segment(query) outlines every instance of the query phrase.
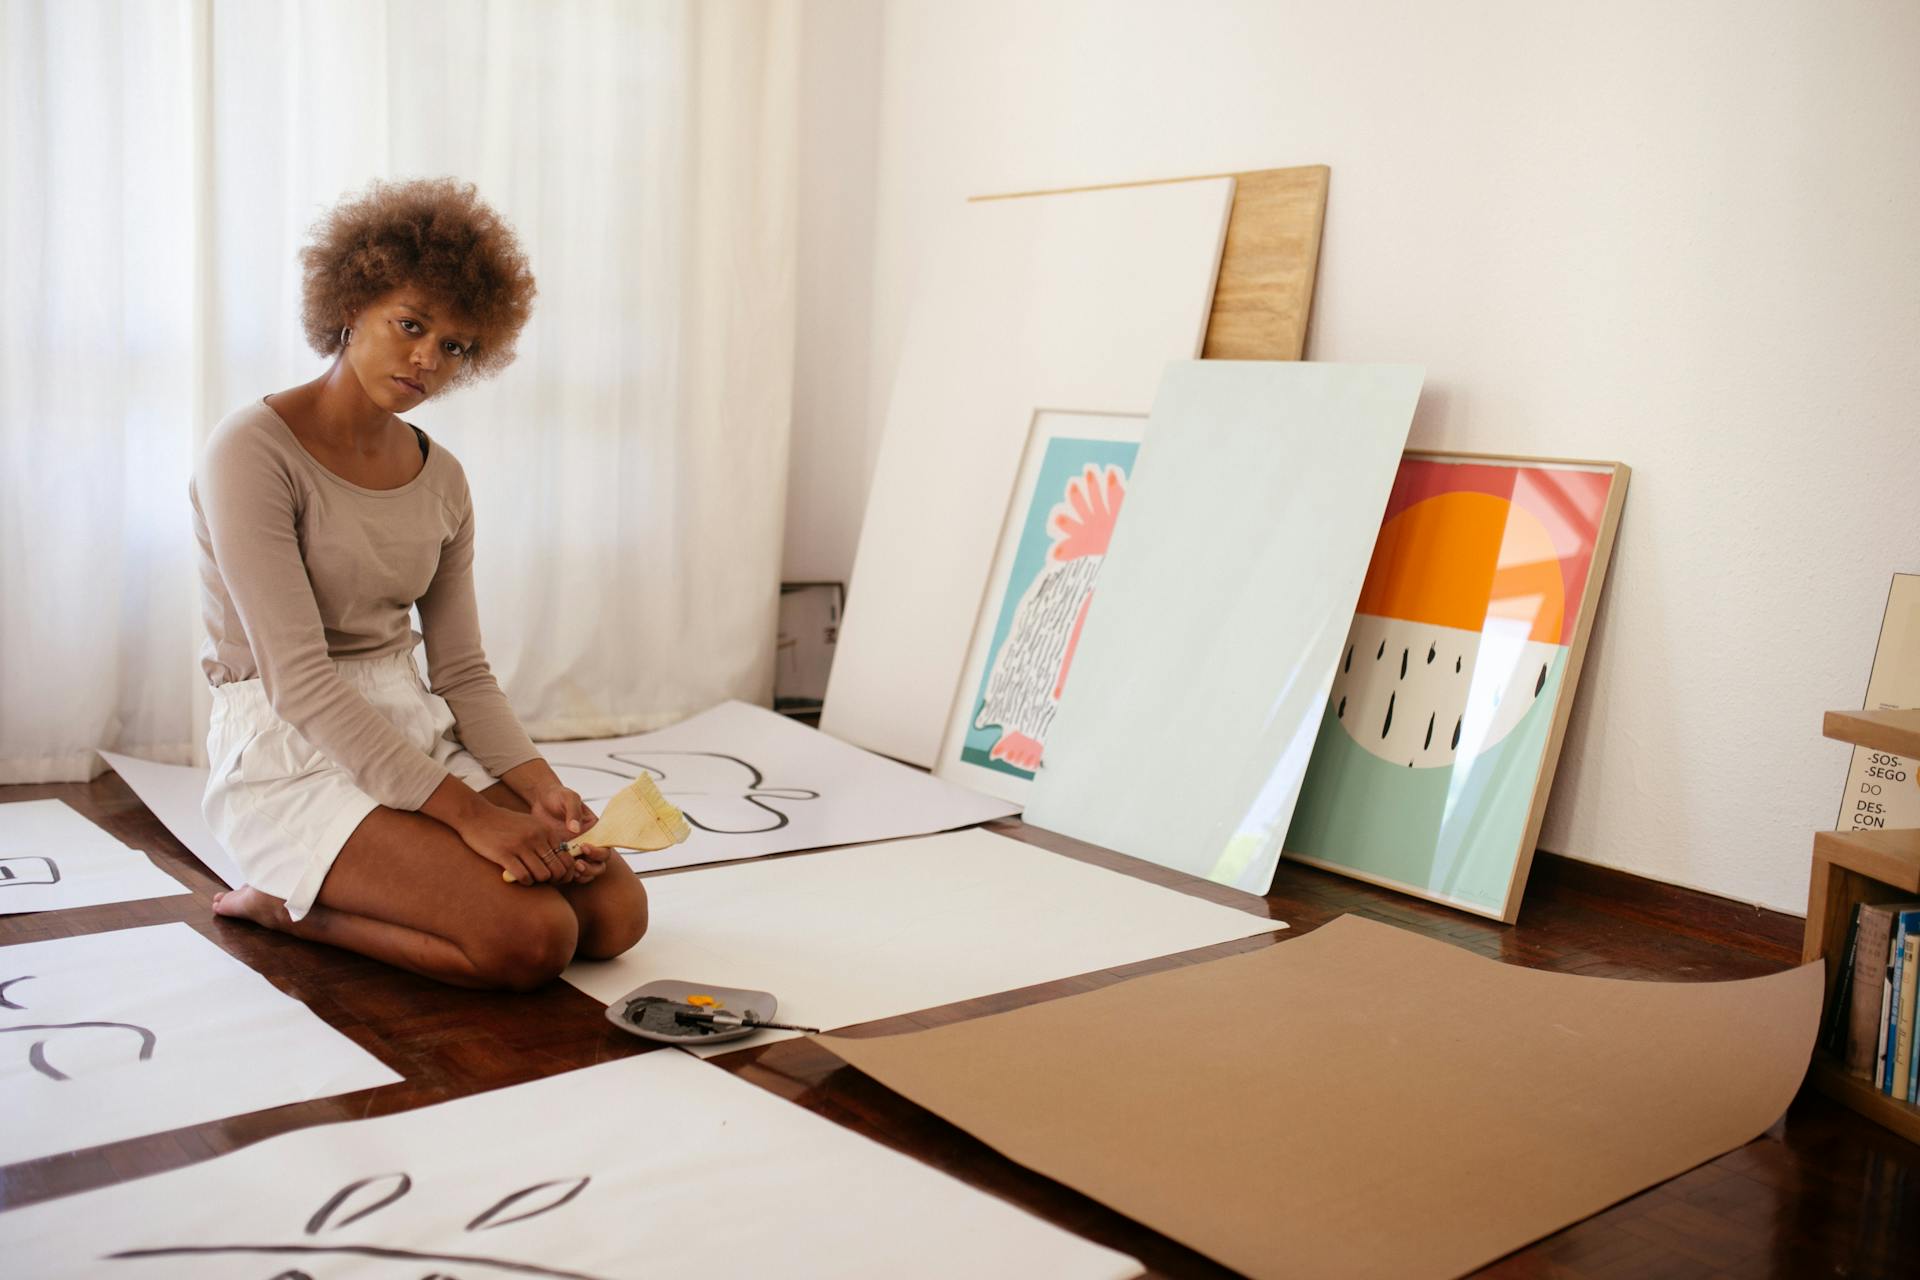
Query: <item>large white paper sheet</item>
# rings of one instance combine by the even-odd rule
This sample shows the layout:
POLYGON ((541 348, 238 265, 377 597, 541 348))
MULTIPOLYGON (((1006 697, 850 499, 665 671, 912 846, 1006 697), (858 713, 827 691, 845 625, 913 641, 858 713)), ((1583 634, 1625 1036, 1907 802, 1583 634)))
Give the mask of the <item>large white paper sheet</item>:
POLYGON ((185 924, 176 923, 0 947, 0 1094, 6 1097, 6 1122, 0 1125, 0 1164, 12 1163, 296 1102, 394 1083, 402 1078, 185 924))
POLYGON ((192 767, 161 764, 113 753, 101 752, 102 757, 176 838, 217 877, 233 889, 246 882, 237 865, 214 836, 203 818, 201 808, 209 771, 192 767))
POLYGON ((766 709, 731 700, 662 731, 614 739, 545 743, 540 746, 561 779, 596 807, 646 771, 695 828, 687 841, 667 850, 626 855, 636 871, 648 871, 751 858, 775 853, 920 835, 981 823, 1019 811, 1015 803, 980 794, 859 749, 766 709))
POLYGON ((1135 463, 1125 514, 1114 534, 1024 817, 1033 824, 1252 892, 1268 892, 1417 403, 1423 373, 1415 367, 1200 360, 1169 368, 1135 463))
MULTIPOLYGON (((824 1029, 839 1028, 1286 928, 1284 923, 1191 896, 994 834, 975 830, 650 879, 650 931, 638 946, 612 961, 575 963, 562 977, 606 1004, 645 982, 668 979, 772 991, 779 1000, 778 1020, 824 1029)), ((712 1047, 714 1054, 787 1037, 794 1033, 770 1031, 712 1047)))
MULTIPOLYGON (((643 872, 764 856, 769 854, 926 834, 969 826, 1018 813, 1018 804, 972 791, 859 749, 766 709, 731 700, 662 731, 626 737, 538 744, 562 780, 597 807, 645 771, 695 826, 690 839, 668 850, 626 855, 633 868, 643 872)), ((102 754, 169 830, 226 883, 235 888, 245 879, 202 819, 200 807, 207 771, 102 754)))
POLYGON ((187 893, 189 889, 155 866, 140 852, 128 847, 59 800, 37 800, 0 805, 0 914, 16 914, 123 902, 187 893))
POLYGON ((305 1129, 175 1172, 0 1214, 8 1271, 21 1276, 260 1280, 268 1275, 526 1277, 566 1280, 660 1277, 916 1277, 1043 1276, 1071 1280, 1118 1280, 1141 1273, 1135 1259, 1090 1243, 686 1055, 663 1050, 392 1116, 305 1129))
POLYGON ((956 241, 931 251, 904 342, 869 497, 821 722, 829 733, 914 764, 933 765, 1035 410, 1145 414, 1167 361, 1196 357, 1202 349, 1234 188, 1231 178, 986 201, 970 205, 958 216, 956 241))

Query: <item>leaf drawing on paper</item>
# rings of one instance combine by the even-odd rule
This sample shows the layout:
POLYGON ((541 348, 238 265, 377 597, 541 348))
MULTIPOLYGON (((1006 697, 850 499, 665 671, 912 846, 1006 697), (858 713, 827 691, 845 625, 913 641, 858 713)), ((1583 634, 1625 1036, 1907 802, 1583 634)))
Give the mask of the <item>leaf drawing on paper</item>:
POLYGON ((41 856, 17 856, 0 859, 0 888, 31 885, 49 885, 58 883, 61 878, 59 866, 53 859, 41 856))
MULTIPOLYGON (((534 1261, 450 1252, 430 1252, 363 1243, 292 1243, 185 1245, 124 1250, 106 1255, 107 1260, 122 1261, 190 1256, 232 1255, 345 1257, 443 1265, 559 1280, 604 1280, 590 1274, 546 1266, 534 1261)), ((406 1172, 391 1172, 353 1180, 331 1194, 306 1222, 303 1233, 309 1237, 331 1236, 390 1208, 413 1190, 414 1181, 406 1172)), ((465 1234, 510 1227, 560 1209, 580 1195, 592 1181, 590 1175, 539 1182, 510 1193, 489 1206, 461 1228, 465 1234)), ((279 1271, 272 1280, 313 1280, 308 1272, 295 1268, 279 1271)), ((429 1273, 429 1279, 454 1280, 438 1270, 429 1273)))
MULTIPOLYGON (((104 1021, 79 1021, 70 1023, 28 1024, 0 1028, 0 1034, 27 1032, 55 1032, 93 1028, 108 1028, 132 1033, 139 1039, 138 1061, 151 1060, 157 1040, 155 1034, 147 1028, 128 1023, 104 1021)), ((53 1037, 49 1034, 33 1042, 28 1051, 28 1063, 36 1071, 52 1080, 63 1082, 72 1078, 51 1064, 46 1054, 46 1047, 53 1037)))
POLYGON ((614 753, 611 758, 653 775, 663 794, 670 798, 694 828, 716 834, 758 834, 786 828, 792 819, 785 810, 767 801, 802 802, 820 799, 820 792, 803 788, 769 787, 761 770, 744 759, 723 753, 690 751, 614 753))
POLYGON ((611 753, 607 758, 626 769, 558 761, 554 767, 563 782, 574 787, 591 806, 601 804, 642 773, 650 776, 695 829, 717 835, 761 834, 785 828, 792 820, 785 806, 820 799, 819 791, 804 788, 768 786, 763 771, 745 759, 721 752, 680 751, 611 753))
POLYGON ((351 1182, 337 1191, 318 1209, 305 1226, 306 1235, 315 1235, 324 1229, 342 1229, 392 1204, 412 1189, 412 1178, 403 1172, 375 1176, 351 1182), (353 1211, 336 1221, 331 1221, 341 1208, 354 1205, 353 1211))
POLYGON ((517 1223, 562 1207, 582 1192, 591 1180, 588 1176, 575 1179, 554 1180, 528 1187, 512 1193, 477 1216, 465 1228, 468 1232, 496 1228, 517 1223), (530 1200, 532 1204, 522 1207, 522 1203, 530 1200))
POLYGON ((1046 523, 1050 543, 1043 568, 1024 590, 1004 640, 995 651, 973 729, 1001 728, 988 757, 1030 772, 1040 767, 1048 730, 1058 706, 1091 601, 1093 590, 1126 495, 1127 479, 1120 467, 1088 465, 1068 482, 1063 497, 1050 511, 1046 523))
POLYGON ((19 1010, 25 1010, 25 1006, 14 1001, 7 995, 8 989, 19 983, 29 980, 36 975, 23 975, 0 982, 0 1008, 19 1010))

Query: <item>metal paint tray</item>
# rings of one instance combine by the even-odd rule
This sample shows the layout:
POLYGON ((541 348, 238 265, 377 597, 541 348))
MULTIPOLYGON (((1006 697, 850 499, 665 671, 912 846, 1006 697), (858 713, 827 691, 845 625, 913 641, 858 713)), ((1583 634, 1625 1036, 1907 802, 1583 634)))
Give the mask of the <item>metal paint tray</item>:
POLYGON ((657 1014, 648 1019, 647 1012, 666 1004, 713 1008, 765 1022, 774 1020, 778 1000, 767 991, 701 985, 675 980, 657 980, 633 989, 607 1006, 606 1019, 630 1034, 663 1043, 677 1044, 722 1042, 747 1037, 761 1028, 745 1026, 717 1029, 696 1024, 672 1024, 670 1015, 663 1023, 657 1014))

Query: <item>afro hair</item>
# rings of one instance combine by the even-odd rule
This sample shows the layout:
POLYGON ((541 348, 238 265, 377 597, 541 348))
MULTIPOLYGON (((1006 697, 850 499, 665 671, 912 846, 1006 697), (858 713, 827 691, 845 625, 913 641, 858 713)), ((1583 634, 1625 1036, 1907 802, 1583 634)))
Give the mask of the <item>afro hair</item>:
POLYGON ((341 329, 378 298, 409 285, 449 307, 475 328, 476 338, 455 376, 456 383, 495 373, 513 361, 515 340, 529 317, 537 287, 514 231, 497 213, 479 199, 474 185, 443 178, 396 182, 375 181, 363 192, 344 199, 313 225, 310 242, 302 251, 304 333, 311 348, 326 357, 342 350, 341 329))

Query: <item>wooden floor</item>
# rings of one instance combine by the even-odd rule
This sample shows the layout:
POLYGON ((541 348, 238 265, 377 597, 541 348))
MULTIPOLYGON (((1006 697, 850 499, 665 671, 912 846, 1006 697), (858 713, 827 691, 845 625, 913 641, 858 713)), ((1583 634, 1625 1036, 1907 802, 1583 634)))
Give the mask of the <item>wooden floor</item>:
MULTIPOLYGON (((0 787, 0 801, 63 799, 191 887, 193 895, 0 919, 0 945, 178 920, 186 921, 400 1072, 406 1083, 287 1107, 0 1169, 0 1205, 17 1206, 185 1165, 312 1124, 386 1114, 640 1052, 643 1044, 606 1024, 599 1005, 563 983, 523 996, 468 993, 433 985, 356 957, 211 917, 207 904, 219 886, 111 772, 91 784, 0 787)), ((1479 1274, 1500 1277, 1920 1277, 1920 1149, 1806 1090, 1784 1118, 1753 1143, 1504 1259, 1479 1274)), ((1536 862, 1520 924, 1509 928, 1434 908, 1304 867, 1283 865, 1269 909, 1300 933, 1346 912, 1370 916, 1516 965, 1600 976, 1678 980, 1736 979, 1780 970, 1798 959, 1801 921, 1544 855, 1536 862)), ((801 1040, 784 1042, 715 1060, 741 1077, 1101 1243, 1139 1256, 1155 1276, 1224 1276, 1222 1267, 1012 1163, 801 1040)), ((1263 937, 871 1024, 875 1033, 936 1025, 1096 987, 1131 976, 1273 944, 1263 937)), ((1237 902, 1229 890, 1007 822, 994 830, 1222 902, 1237 902)))

